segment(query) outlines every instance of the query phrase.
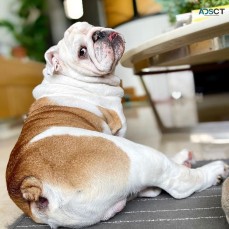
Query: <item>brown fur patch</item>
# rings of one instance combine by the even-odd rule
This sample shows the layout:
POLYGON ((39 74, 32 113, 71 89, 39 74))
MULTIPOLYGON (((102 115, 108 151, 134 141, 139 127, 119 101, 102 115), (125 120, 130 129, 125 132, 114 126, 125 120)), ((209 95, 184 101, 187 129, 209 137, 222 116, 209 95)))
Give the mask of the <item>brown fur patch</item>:
POLYGON ((99 107, 100 110, 103 114, 106 122, 110 128, 113 135, 115 135, 122 127, 121 121, 118 115, 114 110, 106 109, 102 107, 99 107))

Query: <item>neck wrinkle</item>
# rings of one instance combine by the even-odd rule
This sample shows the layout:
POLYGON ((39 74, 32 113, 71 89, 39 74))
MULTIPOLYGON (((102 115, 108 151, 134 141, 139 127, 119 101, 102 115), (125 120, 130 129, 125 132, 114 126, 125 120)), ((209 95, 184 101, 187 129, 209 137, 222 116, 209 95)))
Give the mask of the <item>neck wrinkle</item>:
POLYGON ((122 88, 120 86, 120 80, 117 76, 111 75, 104 77, 86 77, 80 76, 80 79, 71 77, 63 75, 56 75, 50 76, 44 69, 44 79, 41 84, 36 87, 33 92, 34 98, 36 99, 53 94, 57 95, 57 94, 61 95, 62 94, 76 95, 77 93, 81 94, 85 94, 85 95, 89 93, 100 97, 105 96, 117 97, 122 98, 124 93, 122 88), (89 82, 88 79, 89 78, 94 82, 89 82))
MULTIPOLYGON (((115 111, 120 119, 123 127, 123 134, 126 126, 126 121, 125 117, 123 113, 123 109, 121 99, 124 93, 123 89, 119 85, 120 80, 117 76, 111 75, 104 79, 100 78, 95 82, 81 81, 77 79, 63 75, 55 75, 51 76, 44 71, 44 79, 41 84, 36 87, 33 91, 33 95, 36 100, 43 98, 48 98, 57 105, 83 109, 99 116, 102 117, 102 114, 98 107, 103 107, 103 108, 115 111), (105 83, 107 82, 111 84, 105 83)), ((83 79, 83 76, 80 77, 83 79)))

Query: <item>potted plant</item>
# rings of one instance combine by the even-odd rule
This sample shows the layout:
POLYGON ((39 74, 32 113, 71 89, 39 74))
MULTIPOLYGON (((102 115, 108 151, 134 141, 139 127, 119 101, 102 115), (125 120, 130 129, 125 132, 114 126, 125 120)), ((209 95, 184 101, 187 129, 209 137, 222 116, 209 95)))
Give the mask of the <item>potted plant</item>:
POLYGON ((0 20, 0 26, 7 28, 12 34, 16 40, 19 44, 19 47, 15 47, 12 51, 14 56, 21 56, 25 55, 34 60, 40 61, 44 60, 43 56, 46 49, 48 45, 47 39, 48 31, 47 26, 48 28, 48 17, 46 14, 46 0, 20 0, 20 5, 16 13, 19 17, 20 21, 19 22, 19 26, 7 20, 0 20))

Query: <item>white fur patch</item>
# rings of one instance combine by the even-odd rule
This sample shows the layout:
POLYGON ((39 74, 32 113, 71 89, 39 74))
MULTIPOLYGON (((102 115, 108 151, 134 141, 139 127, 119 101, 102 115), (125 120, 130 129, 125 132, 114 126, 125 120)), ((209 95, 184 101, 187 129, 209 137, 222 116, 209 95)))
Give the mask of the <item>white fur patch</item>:
POLYGON ((43 139, 49 137, 63 135, 80 136, 104 136, 104 134, 95 131, 91 131, 79 128, 71 127, 52 127, 47 130, 39 134, 33 138, 30 142, 32 143, 43 139))

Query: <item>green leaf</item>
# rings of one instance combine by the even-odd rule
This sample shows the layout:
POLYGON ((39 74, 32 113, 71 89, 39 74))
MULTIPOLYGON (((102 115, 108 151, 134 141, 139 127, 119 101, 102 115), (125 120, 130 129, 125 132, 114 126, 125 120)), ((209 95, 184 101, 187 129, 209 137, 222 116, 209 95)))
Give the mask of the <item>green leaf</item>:
POLYGON ((15 32, 15 28, 14 24, 9 21, 5 20, 0 20, 0 27, 6 27, 9 31, 14 33, 15 32))

